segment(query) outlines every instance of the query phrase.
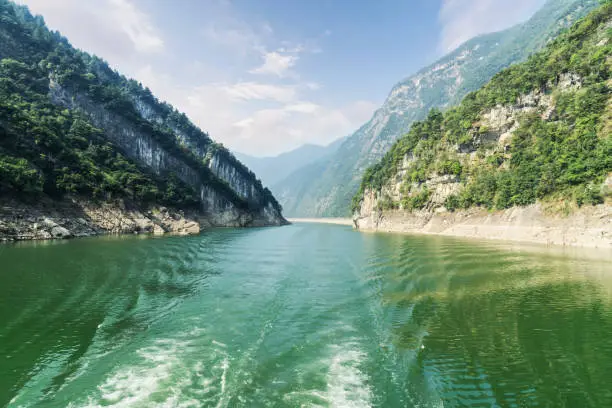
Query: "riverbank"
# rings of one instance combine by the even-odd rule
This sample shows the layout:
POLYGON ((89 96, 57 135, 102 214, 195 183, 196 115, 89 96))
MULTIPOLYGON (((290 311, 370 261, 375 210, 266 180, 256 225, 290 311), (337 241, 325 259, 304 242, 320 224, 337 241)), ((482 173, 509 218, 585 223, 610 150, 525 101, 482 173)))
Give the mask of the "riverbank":
POLYGON ((186 235, 199 233, 202 225, 202 220, 180 211, 170 210, 164 207, 152 207, 144 211, 121 202, 110 204, 96 204, 89 202, 74 200, 66 200, 59 202, 44 199, 36 203, 25 203, 17 201, 6 201, 0 202, 0 241, 42 240, 49 239, 63 239, 77 237, 84 237, 111 234, 129 234, 142 233, 161 234, 170 233, 186 235))
POLYGON ((94 236, 110 234, 150 234, 161 235, 165 234, 192 235, 198 234, 204 229, 214 227, 236 227, 273 225, 266 220, 254 218, 243 213, 228 211, 219 214, 207 215, 193 211, 185 211, 158 206, 142 208, 121 200, 110 203, 95 203, 88 201, 72 198, 57 202, 49 199, 42 199, 36 202, 25 202, 14 200, 0 200, 0 241, 44 240, 94 236))
POLYGON ((612 249, 612 205, 586 206, 566 216, 545 214, 540 204, 525 207, 493 212, 481 209, 472 209, 463 211, 434 213, 425 211, 410 213, 402 211, 390 211, 374 212, 366 216, 356 217, 354 220, 356 228, 362 231, 372 231, 449 236, 564 246, 608 249, 612 249))
POLYGON ((347 225, 354 226, 353 220, 349 218, 288 218, 288 221, 292 223, 309 223, 330 224, 343 225, 347 225))

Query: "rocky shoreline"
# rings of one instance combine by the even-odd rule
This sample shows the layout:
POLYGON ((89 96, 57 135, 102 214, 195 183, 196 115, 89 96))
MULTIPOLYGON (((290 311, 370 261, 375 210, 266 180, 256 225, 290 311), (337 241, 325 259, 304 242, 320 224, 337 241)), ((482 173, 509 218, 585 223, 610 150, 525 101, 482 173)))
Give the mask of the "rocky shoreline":
POLYGON ((353 220, 357 230, 370 231, 438 235, 552 245, 605 249, 612 250, 612 205, 586 206, 567 215, 547 215, 541 205, 537 204, 531 206, 491 212, 483 209, 474 209, 453 212, 443 211, 434 212, 422 211, 410 213, 403 211, 373 211, 367 214, 357 215, 353 220))
POLYGON ((198 234, 204 229, 214 227, 239 227, 272 225, 265 220, 258 220, 243 214, 237 214, 220 218, 158 206, 154 206, 144 209, 119 201, 111 203, 93 203, 72 198, 60 202, 44 199, 36 203, 11 200, 0 201, 0 241, 12 241, 61 239, 112 234, 150 234, 161 235, 165 234, 192 235, 198 234))

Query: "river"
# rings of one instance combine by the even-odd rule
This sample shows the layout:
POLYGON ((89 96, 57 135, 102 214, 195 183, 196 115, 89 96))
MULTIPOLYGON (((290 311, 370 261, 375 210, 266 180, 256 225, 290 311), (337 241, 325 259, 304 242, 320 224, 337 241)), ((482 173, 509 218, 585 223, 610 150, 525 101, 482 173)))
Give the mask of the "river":
POLYGON ((357 233, 347 226, 298 224, 281 228, 212 230, 195 237, 109 237, 0 246, 0 406, 21 407, 432 407, 480 406, 485 407, 612 407, 612 273, 610 259, 449 238, 357 233))

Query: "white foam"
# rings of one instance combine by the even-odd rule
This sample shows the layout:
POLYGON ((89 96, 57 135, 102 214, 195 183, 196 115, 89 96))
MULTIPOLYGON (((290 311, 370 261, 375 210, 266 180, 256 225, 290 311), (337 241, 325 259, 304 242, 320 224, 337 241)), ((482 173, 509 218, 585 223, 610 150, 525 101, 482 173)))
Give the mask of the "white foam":
POLYGON ((169 395, 163 403, 156 403, 155 406, 170 407, 188 407, 199 406, 198 402, 192 399, 182 400, 181 389, 191 384, 189 377, 190 370, 181 363, 181 351, 189 346, 189 342, 170 339, 157 340, 152 346, 140 349, 135 353, 142 358, 137 364, 121 369, 110 376, 98 389, 100 393, 100 400, 96 401, 91 397, 85 407, 117 407, 115 408, 152 405, 151 397, 159 391, 169 395), (178 379, 172 377, 175 372, 184 372, 178 379))
POLYGON ((326 399, 332 407, 355 408, 372 407, 372 392, 370 388, 367 384, 367 377, 359 368, 365 357, 365 353, 359 350, 356 343, 352 343, 342 346, 331 346, 332 357, 329 366, 327 385, 326 399))
POLYGON ((183 333, 183 337, 192 338, 198 337, 207 331, 203 328, 199 327, 193 327, 193 329, 187 332, 183 333))
POLYGON ((227 348, 227 345, 223 343, 219 342, 215 340, 212 340, 212 344, 216 345, 223 348, 227 348))
POLYGON ((226 382, 227 374, 229 367, 229 360, 226 355, 221 366, 222 370, 221 383, 221 394, 218 403, 216 407, 219 408, 227 406, 228 398, 226 392, 226 382))

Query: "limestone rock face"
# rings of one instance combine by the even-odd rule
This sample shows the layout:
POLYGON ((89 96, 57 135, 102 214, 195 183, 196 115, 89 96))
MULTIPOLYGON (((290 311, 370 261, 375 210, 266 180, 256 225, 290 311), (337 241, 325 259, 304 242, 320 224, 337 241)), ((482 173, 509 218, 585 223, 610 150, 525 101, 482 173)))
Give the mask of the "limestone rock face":
MULTIPOLYGON (((167 151, 151 136, 117 114, 97 104, 84 94, 74 92, 61 86, 58 82, 51 78, 50 83, 50 97, 54 103, 84 113, 93 124, 103 130, 106 137, 125 152, 128 157, 140 163, 158 175, 173 173, 180 179, 200 193, 201 210, 211 225, 217 226, 282 225, 287 223, 281 213, 267 200, 260 185, 256 185, 251 177, 247 177, 244 169, 240 169, 234 162, 219 154, 212 154, 202 147, 202 140, 193 140, 177 128, 177 136, 191 151, 200 156, 201 161, 208 163, 208 167, 215 176, 224 183, 247 204, 246 208, 237 206, 234 199, 218 188, 203 179, 202 175, 180 159, 167 151)), ((153 122, 160 122, 163 118, 156 116, 153 109, 145 102, 135 99, 134 105, 143 118, 153 122)), ((117 225, 104 225, 110 230, 131 230, 133 221, 117 225)))
MULTIPOLYGON (((560 93, 576 90, 582 86, 582 78, 578 75, 571 73, 567 73, 560 76, 555 84, 550 83, 546 88, 520 96, 514 104, 508 105, 499 105, 483 113, 480 121, 472 131, 473 136, 470 142, 455 146, 454 151, 450 150, 446 153, 450 156, 454 155, 463 163, 476 160, 476 152, 479 147, 484 147, 485 157, 497 153, 507 153, 512 136, 518 127, 523 116, 529 114, 539 114, 543 120, 548 120, 555 114, 555 107, 551 90, 560 93)), ((445 201, 449 196, 458 194, 462 188, 461 180, 458 176, 448 175, 429 174, 426 181, 418 183, 407 184, 406 180, 407 170, 414 161, 413 152, 408 152, 404 157, 395 177, 391 177, 385 185, 378 191, 366 190, 360 208, 354 216, 363 224, 373 224, 379 218, 381 213, 380 207, 382 202, 390 200, 399 204, 406 195, 406 186, 410 192, 418 192, 426 188, 430 193, 429 201, 425 209, 427 213, 445 211, 444 205, 445 201)), ((404 209, 400 203, 399 209, 404 209)))
MULTIPOLYGON (((361 230, 439 235, 494 240, 528 242, 549 245, 569 246, 612 250, 612 205, 602 205, 585 207, 565 217, 547 215, 540 205, 536 204, 526 207, 516 207, 505 210, 491 212, 484 209, 475 208, 453 212, 440 211, 436 212, 426 211, 418 211, 410 213, 403 211, 375 211, 354 219, 354 225, 361 230)), ((366 195, 364 205, 373 206, 366 195)))

